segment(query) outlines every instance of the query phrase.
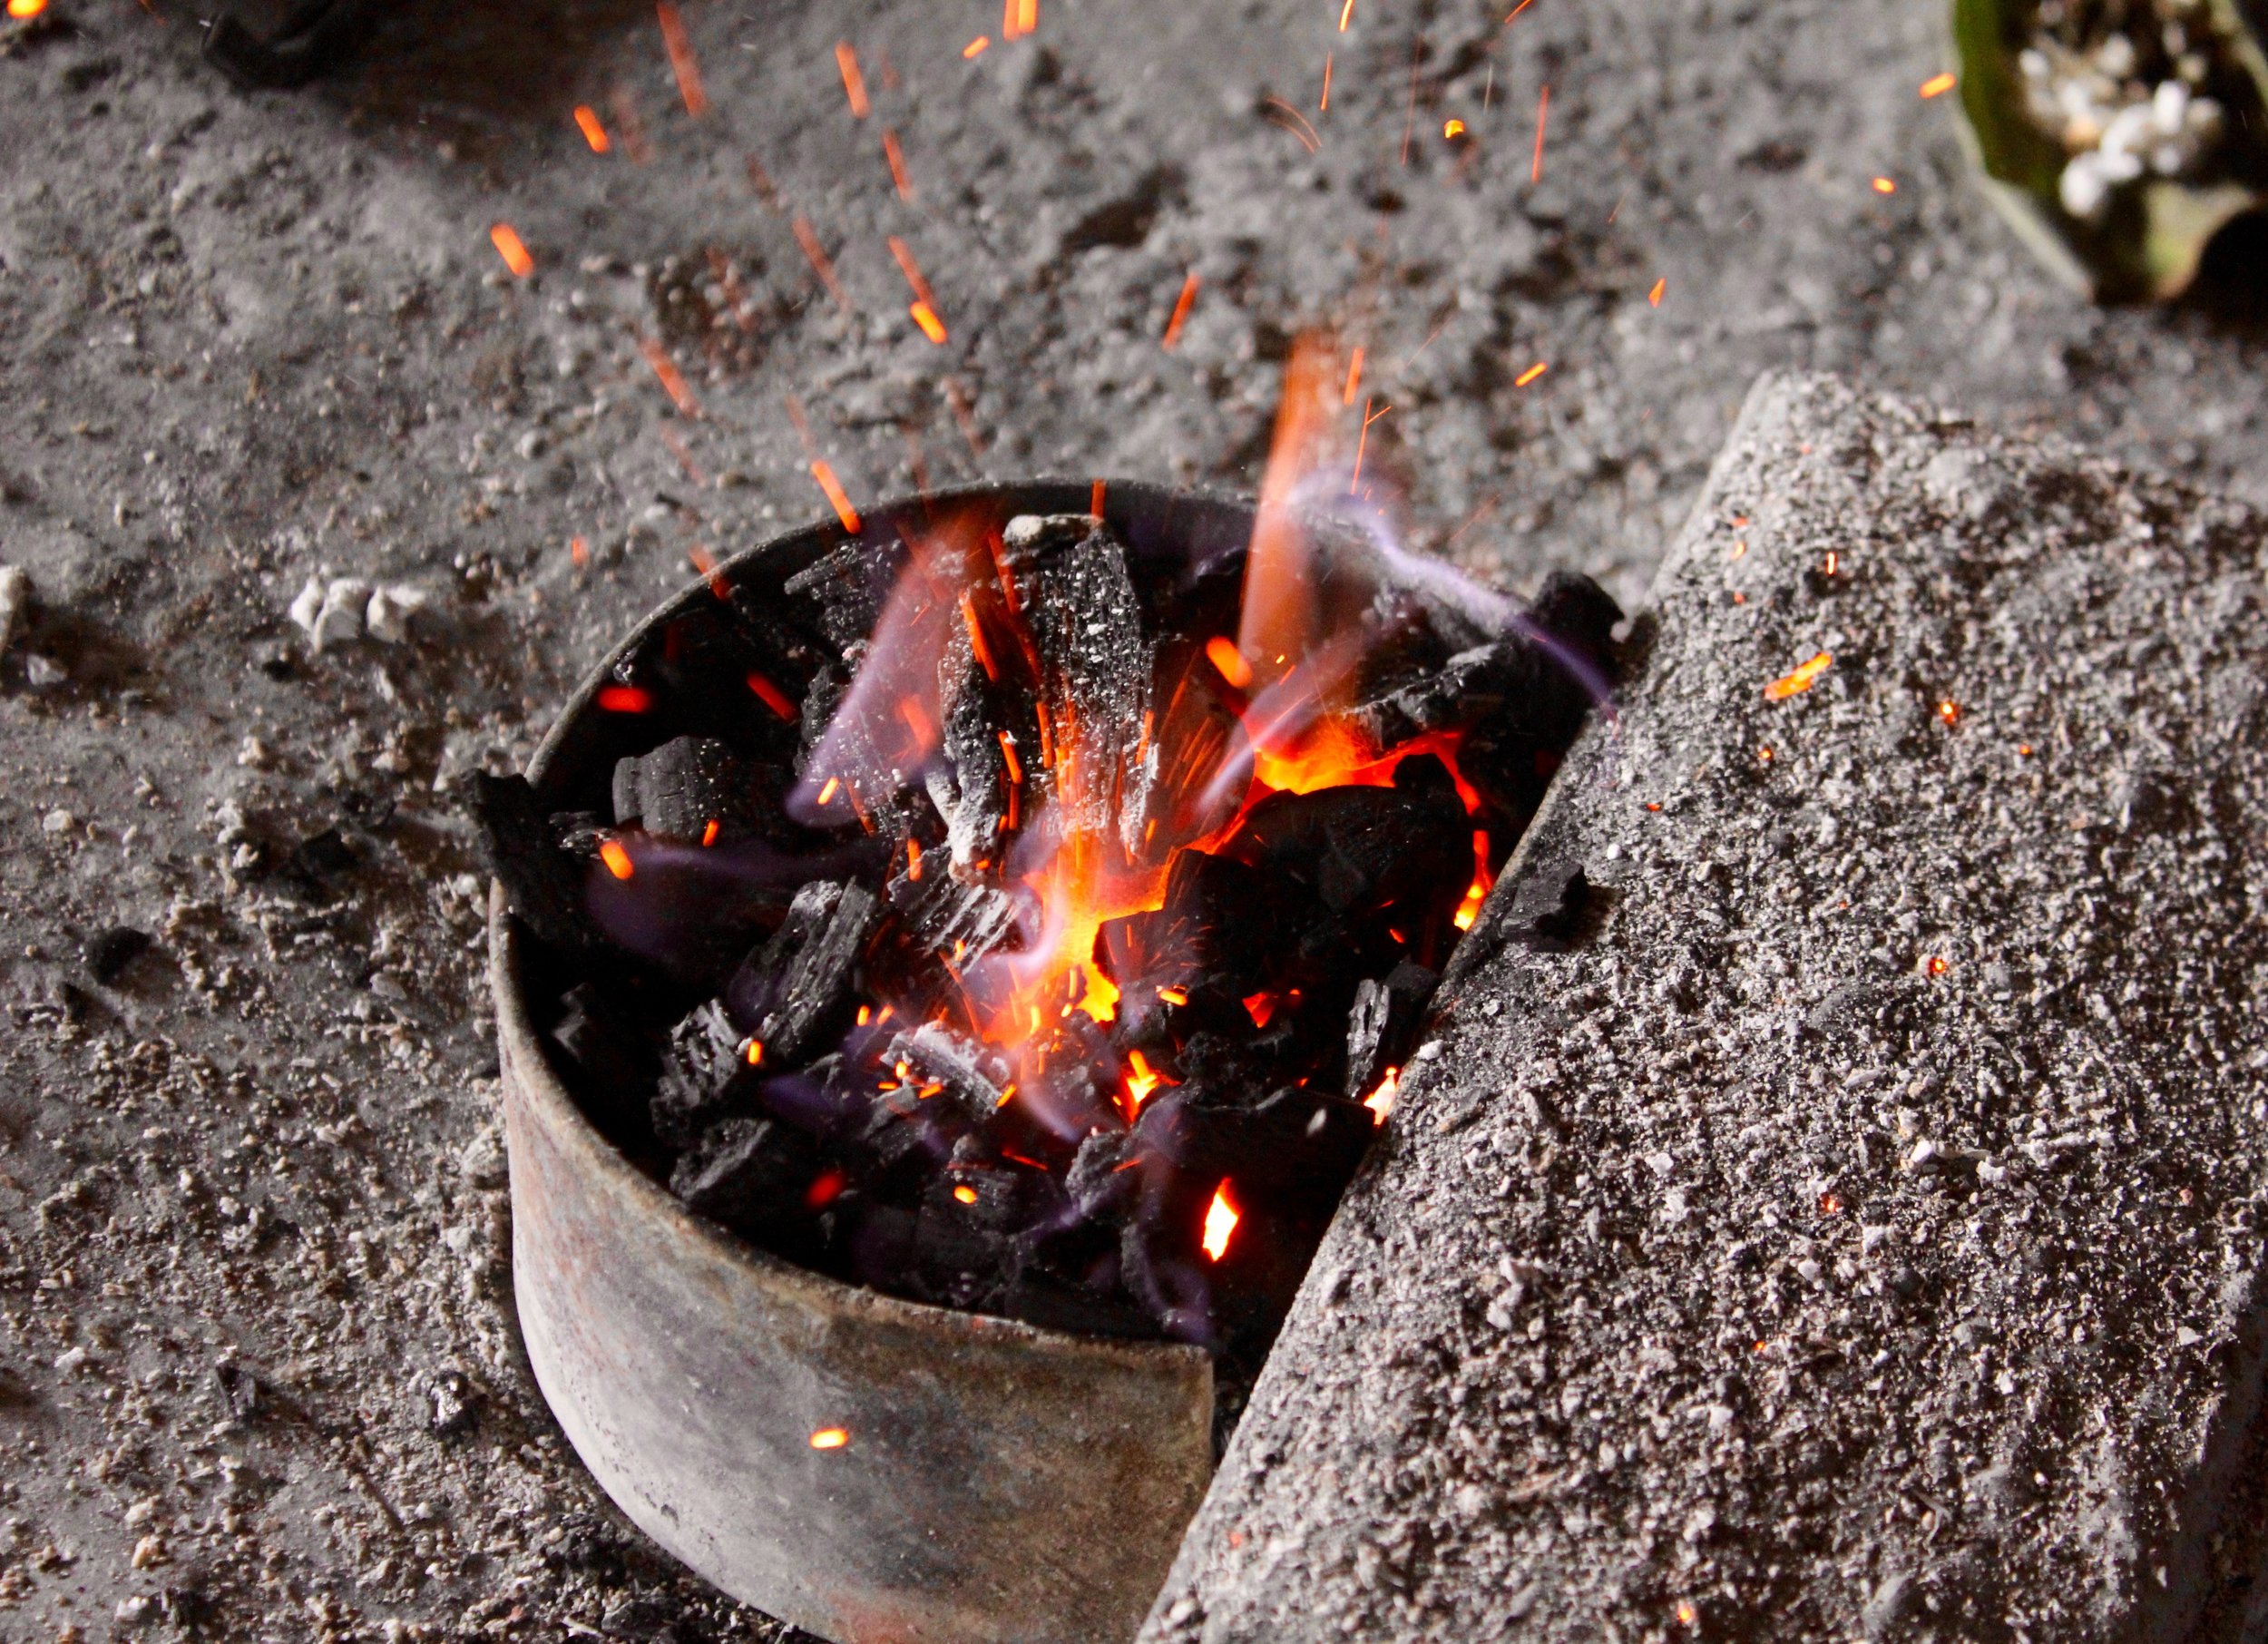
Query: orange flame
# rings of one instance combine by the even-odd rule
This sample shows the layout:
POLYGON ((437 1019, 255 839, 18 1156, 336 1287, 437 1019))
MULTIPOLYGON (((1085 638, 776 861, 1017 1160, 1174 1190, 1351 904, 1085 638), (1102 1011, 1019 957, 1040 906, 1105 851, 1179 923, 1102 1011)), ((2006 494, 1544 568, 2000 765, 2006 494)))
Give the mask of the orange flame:
POLYGON ((1232 1236, 1242 1216, 1229 1197, 1230 1182, 1225 1179, 1218 1186, 1205 1216, 1201 1246, 1208 1259, 1217 1263, 1225 1257, 1232 1236))
POLYGON ((1293 659, 1305 658, 1319 634, 1319 613, 1305 529, 1296 511, 1295 492, 1303 480, 1324 467, 1334 438, 1339 376, 1330 343, 1311 332, 1295 339, 1285 373, 1282 398, 1247 558, 1237 650, 1266 683, 1282 678, 1293 659))
POLYGON ((1364 1106, 1373 1113, 1374 1126, 1383 1124, 1391 1114, 1398 1096, 1400 1071, 1398 1067, 1388 1067, 1379 1084, 1364 1101, 1364 1106))

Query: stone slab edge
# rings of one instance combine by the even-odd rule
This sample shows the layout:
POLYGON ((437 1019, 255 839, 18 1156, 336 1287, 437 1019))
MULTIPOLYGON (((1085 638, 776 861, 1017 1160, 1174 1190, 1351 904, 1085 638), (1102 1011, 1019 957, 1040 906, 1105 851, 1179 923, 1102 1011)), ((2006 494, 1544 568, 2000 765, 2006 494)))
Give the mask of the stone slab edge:
POLYGON ((1142 1636, 1147 1644, 1311 1639, 1787 1638, 2175 1639, 2258 1631, 2248 1597, 2263 1517, 2250 1432, 2260 1393, 2265 1034, 2249 997, 2268 969, 2259 906, 2268 893, 2268 649, 2262 595, 2268 524, 2244 507, 1813 377, 1759 382, 1630 642, 1637 669, 1616 717, 1593 723, 1485 914, 1383 1140, 1344 1206, 1142 1636), (1599 888, 1572 952, 1537 952, 1494 938, 1523 873, 1573 858, 1599 888), (1812 686, 1771 700, 1763 688, 1824 652, 1812 686))

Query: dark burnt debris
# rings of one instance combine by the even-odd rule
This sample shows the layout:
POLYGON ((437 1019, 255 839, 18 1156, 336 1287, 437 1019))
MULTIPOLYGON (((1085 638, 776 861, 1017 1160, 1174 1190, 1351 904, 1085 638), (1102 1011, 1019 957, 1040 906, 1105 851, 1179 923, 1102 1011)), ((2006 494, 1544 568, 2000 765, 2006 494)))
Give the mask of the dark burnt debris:
MULTIPOLYGON (((523 780, 483 780, 477 800, 493 866, 528 935, 559 1070, 597 1122, 697 1213, 787 1258, 894 1295, 1081 1331, 1195 1340, 1246 1366, 1257 1365, 1418 1042, 1436 980, 1611 670, 1613 603, 1585 578, 1554 577, 1533 609, 1494 635, 1403 590, 1382 590, 1359 614, 1359 661, 1332 686, 1335 712, 1272 759, 1250 743, 1259 687, 1235 660, 1242 555, 1139 581, 1120 540, 1093 517, 1017 518, 943 560, 903 543, 848 542, 783 582, 749 570, 724 598, 667 624, 616 671, 589 716, 607 745, 579 789, 542 802, 523 780)), ((1557 936, 1560 894, 1528 920, 1557 936)))

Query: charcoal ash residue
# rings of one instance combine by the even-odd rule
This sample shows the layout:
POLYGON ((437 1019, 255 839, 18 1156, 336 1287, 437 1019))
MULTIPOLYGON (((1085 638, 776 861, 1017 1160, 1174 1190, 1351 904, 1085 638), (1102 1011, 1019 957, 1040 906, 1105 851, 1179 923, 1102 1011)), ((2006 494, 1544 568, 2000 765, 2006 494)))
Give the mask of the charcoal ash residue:
POLYGON ((695 1211, 791 1261, 894 1295, 1078 1331, 1194 1341, 1255 1369, 1387 1106, 1438 978, 1581 721, 1611 661, 1615 606, 1584 578, 1554 578, 1530 612, 1498 635, 1405 591, 1341 588, 1331 675, 1261 678, 1235 653, 1244 557, 1159 568, 1090 515, 945 522, 907 540, 852 540, 782 582, 750 569, 722 601, 698 605, 614 670, 592 711, 615 756, 589 791, 541 799, 522 779, 484 778, 479 806, 494 869, 536 944, 557 1066, 601 1128, 695 1211))

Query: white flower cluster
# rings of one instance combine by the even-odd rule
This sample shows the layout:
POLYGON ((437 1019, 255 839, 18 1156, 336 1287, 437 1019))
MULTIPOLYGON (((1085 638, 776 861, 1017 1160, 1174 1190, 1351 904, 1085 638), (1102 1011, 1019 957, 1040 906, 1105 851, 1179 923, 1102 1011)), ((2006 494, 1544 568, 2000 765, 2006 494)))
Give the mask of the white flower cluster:
POLYGON ((2071 216, 2090 224, 2103 220, 2118 189, 2150 175, 2171 179, 2194 177, 2219 145, 2228 123, 2221 103, 2199 92, 2211 72, 2211 25, 2200 15, 2188 22, 2177 14, 2163 24, 2162 44, 2173 73, 2163 79, 2144 73, 2133 38, 2116 32, 2082 51, 2042 34, 2018 59, 2031 114, 2043 128, 2059 137, 2069 157, 2058 179, 2059 201, 2071 216))

